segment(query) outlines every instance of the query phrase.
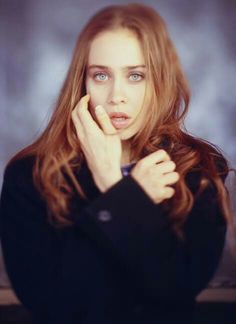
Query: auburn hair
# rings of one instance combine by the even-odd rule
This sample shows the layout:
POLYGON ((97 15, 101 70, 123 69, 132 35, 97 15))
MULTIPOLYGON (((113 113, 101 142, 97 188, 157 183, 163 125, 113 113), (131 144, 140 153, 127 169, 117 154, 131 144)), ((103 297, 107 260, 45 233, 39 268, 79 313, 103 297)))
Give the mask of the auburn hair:
POLYGON ((209 142, 196 138, 187 132, 183 122, 189 107, 190 91, 174 46, 171 40, 165 23, 159 14, 151 7, 136 3, 132 3, 125 5, 113 5, 103 8, 92 17, 81 31, 77 41, 71 63, 65 80, 56 103, 54 112, 46 128, 36 141, 16 154, 13 160, 32 155, 36 157, 33 169, 33 179, 36 186, 47 202, 49 219, 55 226, 63 227, 74 225, 69 213, 71 198, 75 192, 85 199, 87 198, 75 175, 75 171, 79 170, 84 159, 85 159, 70 115, 81 97, 86 94, 85 83, 85 76, 91 41, 100 33, 106 31, 115 31, 121 28, 131 31, 138 39, 142 48, 148 75, 148 91, 149 99, 145 122, 136 134, 130 139, 131 147, 131 160, 137 160, 163 147, 176 163, 176 168, 180 175, 180 179, 175 185, 175 194, 172 198, 165 201, 173 227, 178 233, 192 207, 198 193, 210 185, 215 185, 220 206, 227 221, 232 221, 232 215, 230 211, 228 192, 222 180, 229 170, 228 164, 218 149, 209 142), (186 181, 187 175, 190 172, 199 172, 199 190, 194 194, 190 189, 186 181), (216 160, 224 162, 217 165, 216 160))

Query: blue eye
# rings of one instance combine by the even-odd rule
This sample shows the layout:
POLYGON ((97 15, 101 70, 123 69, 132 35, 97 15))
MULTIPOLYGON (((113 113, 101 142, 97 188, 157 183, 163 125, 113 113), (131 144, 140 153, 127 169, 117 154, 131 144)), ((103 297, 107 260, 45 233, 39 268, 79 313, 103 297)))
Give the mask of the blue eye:
MULTIPOLYGON (((102 72, 98 72, 93 75, 93 77, 95 80, 101 82, 99 81, 104 81, 108 80, 106 78, 107 75, 106 74, 102 72)), ((129 80, 133 81, 137 82, 142 80, 143 78, 144 80, 144 75, 143 75, 139 73, 134 73, 130 74, 129 78, 131 77, 135 77, 129 80)))
POLYGON ((133 81, 139 81, 143 79, 145 77, 141 74, 138 73, 134 73, 129 76, 138 76, 138 78, 134 78, 133 81))
POLYGON ((101 73, 98 73, 94 74, 94 75, 95 80, 103 81, 106 79, 102 78, 102 79, 99 77, 99 79, 96 79, 97 76, 101 76, 101 75, 104 76, 105 76, 105 74, 100 72, 101 73))

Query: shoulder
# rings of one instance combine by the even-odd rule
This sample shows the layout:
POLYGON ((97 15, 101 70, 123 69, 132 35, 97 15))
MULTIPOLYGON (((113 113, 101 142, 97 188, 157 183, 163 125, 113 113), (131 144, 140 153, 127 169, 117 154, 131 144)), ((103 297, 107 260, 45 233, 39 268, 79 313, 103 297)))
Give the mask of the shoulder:
POLYGON ((211 168, 213 168, 217 176, 220 176, 221 180, 224 182, 229 172, 229 166, 228 162, 226 158, 220 150, 221 149, 216 148, 211 146, 209 150, 209 157, 205 158, 205 161, 209 161, 209 164, 205 163, 207 165, 202 165, 203 171, 205 170, 205 176, 207 177, 209 171, 207 171, 211 168), (208 165, 208 169, 207 167, 208 165))
POLYGON ((32 156, 29 156, 18 159, 10 160, 8 163, 5 168, 4 175, 4 182, 8 181, 6 182, 9 184, 13 184, 25 182, 25 180, 27 180, 31 181, 32 179, 32 174, 35 158, 32 156))
POLYGON ((10 160, 6 166, 4 171, 3 182, 3 186, 17 187, 21 187, 22 189, 28 187, 33 187, 33 177, 32 175, 35 158, 34 156, 26 156, 26 157, 15 159, 10 160))
POLYGON ((195 192, 199 189, 200 182, 205 180, 209 183, 214 187, 214 183, 213 179, 217 178, 224 183, 229 172, 229 165, 227 160, 221 151, 209 145, 209 149, 207 153, 205 149, 205 153, 204 156, 201 156, 200 162, 193 167, 187 172, 186 177, 186 181, 190 189, 195 192))
POLYGON ((0 200, 0 234, 8 235, 7 232, 16 230, 16 226, 18 231, 27 229, 31 231, 35 225, 44 224, 48 221, 46 200, 44 200, 34 183, 33 178, 33 169, 35 158, 31 156, 24 157, 10 160, 5 168, 0 200))
MULTIPOLYGON (((29 211, 35 215, 43 211, 44 214, 46 206, 45 201, 41 195, 39 191, 35 185, 33 179, 33 169, 35 158, 32 156, 28 156, 22 158, 10 160, 5 168, 2 188, 1 192, 1 196, 0 203, 1 212, 7 214, 14 212, 21 216, 25 214, 29 211)), ((37 217, 41 219, 41 216, 37 217)))

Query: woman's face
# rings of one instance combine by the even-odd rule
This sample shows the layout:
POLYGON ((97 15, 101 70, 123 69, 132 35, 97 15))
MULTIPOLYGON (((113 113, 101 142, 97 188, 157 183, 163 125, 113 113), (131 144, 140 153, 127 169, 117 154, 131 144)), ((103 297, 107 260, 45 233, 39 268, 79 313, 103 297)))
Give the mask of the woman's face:
POLYGON ((127 140, 136 134, 144 120, 144 113, 142 107, 144 99, 146 84, 146 71, 143 54, 138 40, 135 34, 128 30, 122 29, 115 31, 106 31, 101 33, 95 37, 91 44, 86 73, 86 92, 90 94, 89 110, 96 121, 94 110, 97 105, 102 105, 108 114, 115 112, 121 112, 127 114, 130 118, 126 120, 124 125, 118 120, 110 119, 113 121, 121 140, 127 140))

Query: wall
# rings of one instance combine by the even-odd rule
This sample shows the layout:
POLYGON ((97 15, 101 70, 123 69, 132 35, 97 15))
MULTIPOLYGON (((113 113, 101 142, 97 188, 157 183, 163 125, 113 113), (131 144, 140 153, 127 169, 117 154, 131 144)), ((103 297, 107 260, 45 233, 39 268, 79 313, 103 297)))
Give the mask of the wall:
MULTIPOLYGON (((71 58, 77 35, 90 16, 98 9, 113 3, 125 3, 126 1, 94 1, 58 0, 26 1, 9 0, 1 2, 0 36, 2 37, 0 55, 0 99, 0 184, 1 186, 4 167, 8 159, 18 150, 33 141, 46 125, 66 73, 71 58)), ((236 41, 235 37, 236 23, 236 1, 205 0, 191 1, 186 0, 172 1, 159 0, 142 2, 156 8, 166 21, 190 83, 192 91, 192 99, 186 125, 190 132, 213 142, 223 149, 224 153, 235 168, 236 162, 236 116, 235 111, 236 93, 235 89, 236 61, 236 41)), ((229 248, 229 239, 228 237, 222 262, 214 279, 212 285, 234 285, 236 281, 236 261, 229 248)), ((8 279, 4 270, 3 261, 0 260, 0 285, 8 285, 8 279)), ((231 176, 227 182, 232 196, 234 195, 231 176)))

